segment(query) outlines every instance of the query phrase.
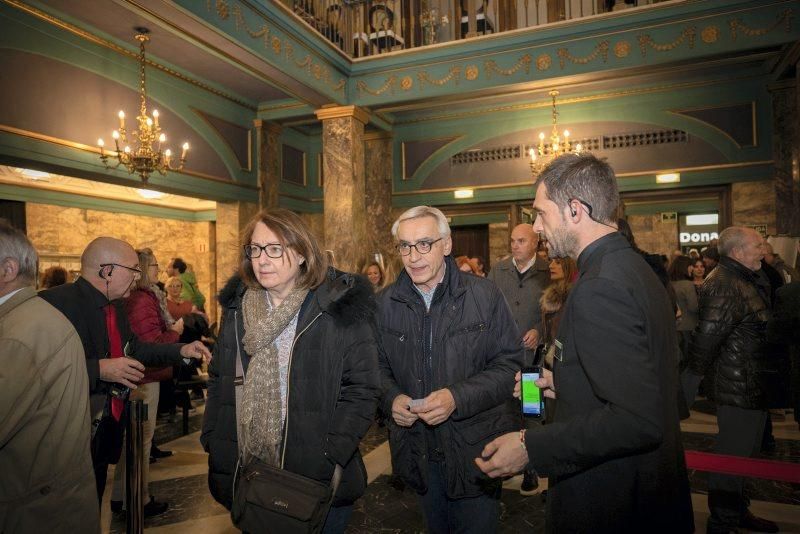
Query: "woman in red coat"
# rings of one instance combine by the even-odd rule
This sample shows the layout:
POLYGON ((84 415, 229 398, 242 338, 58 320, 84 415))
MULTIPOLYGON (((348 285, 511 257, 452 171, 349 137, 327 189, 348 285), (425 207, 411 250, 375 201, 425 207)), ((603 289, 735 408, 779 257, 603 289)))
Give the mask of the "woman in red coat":
MULTIPOLYGON (((156 284, 158 280, 158 263, 150 248, 137 250, 141 276, 125 302, 125 307, 132 330, 140 340, 153 343, 177 343, 184 327, 182 318, 173 322, 167 310, 164 295, 156 284)), ((138 388, 131 393, 131 399, 144 401, 148 413, 153 415, 144 422, 144 457, 149 458, 155 426, 160 387, 158 381, 172 377, 172 367, 159 369, 148 368, 143 379, 138 383, 138 388)), ((118 513, 122 512, 125 495, 125 455, 123 454, 115 470, 114 482, 111 499, 112 512, 118 513)), ((149 493, 149 462, 144 462, 143 486, 146 490, 144 512, 145 516, 159 515, 167 510, 169 503, 156 501, 149 493)))

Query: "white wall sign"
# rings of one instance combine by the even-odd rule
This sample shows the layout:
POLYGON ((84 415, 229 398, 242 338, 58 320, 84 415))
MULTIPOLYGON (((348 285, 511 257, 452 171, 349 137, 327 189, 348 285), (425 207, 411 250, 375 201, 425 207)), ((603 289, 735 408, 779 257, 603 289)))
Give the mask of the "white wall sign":
POLYGON ((715 239, 719 237, 718 232, 707 232, 695 233, 681 232, 679 238, 680 236, 680 244, 693 244, 708 243, 711 239, 715 239))

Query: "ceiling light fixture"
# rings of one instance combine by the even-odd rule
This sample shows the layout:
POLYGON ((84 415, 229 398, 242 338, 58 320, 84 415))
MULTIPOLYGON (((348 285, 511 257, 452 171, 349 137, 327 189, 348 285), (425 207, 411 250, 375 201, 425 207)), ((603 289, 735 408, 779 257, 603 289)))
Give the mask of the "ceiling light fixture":
POLYGON ((537 177, 553 160, 562 155, 569 153, 579 154, 582 150, 582 146, 579 142, 572 148, 569 138, 571 133, 567 130, 563 130, 563 139, 559 134, 557 124, 557 120, 558 114, 556 106, 556 97, 560 94, 558 90, 551 90, 549 93, 552 99, 552 130, 548 144, 545 143, 545 136, 544 132, 539 132, 539 142, 537 147, 531 146, 528 151, 530 158, 530 166, 533 177, 537 177))
POLYGON ((22 175, 28 178, 35 180, 39 180, 49 178, 51 175, 47 172, 30 169, 18 168, 18 172, 22 175))
POLYGON ((146 189, 136 189, 137 193, 142 197, 146 199, 159 199, 164 197, 164 193, 157 191, 146 189))
POLYGON ((112 132, 115 148, 111 157, 116 159, 116 165, 108 165, 109 155, 105 152, 103 139, 98 139, 101 160, 108 169, 115 169, 121 165, 125 167, 130 174, 138 174, 145 185, 153 171, 165 176, 167 171, 181 171, 184 167, 189 144, 185 142, 182 147, 182 152, 177 166, 173 166, 172 153, 169 148, 163 149, 167 136, 161 132, 159 121, 159 111, 153 110, 151 118, 147 113, 147 103, 145 69, 145 44, 149 39, 147 28, 136 28, 137 33, 135 38, 140 44, 139 64, 140 84, 140 109, 137 118, 138 130, 131 132, 132 146, 128 145, 124 111, 119 110, 119 129, 112 132), (120 141, 124 144, 124 148, 120 149, 120 141))
POLYGON ((454 197, 457 199, 464 199, 473 198, 474 196, 474 190, 470 189, 460 189, 454 191, 454 197))
POLYGON ((676 183, 680 182, 680 173, 666 173, 664 174, 660 174, 656 175, 656 182, 660 184, 667 183, 676 183))

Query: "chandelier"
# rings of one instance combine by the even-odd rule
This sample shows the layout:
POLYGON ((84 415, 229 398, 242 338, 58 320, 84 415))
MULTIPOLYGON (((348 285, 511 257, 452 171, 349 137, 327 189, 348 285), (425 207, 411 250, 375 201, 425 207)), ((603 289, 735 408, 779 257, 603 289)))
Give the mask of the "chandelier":
POLYGON ((554 159, 564 154, 570 153, 579 154, 582 149, 582 145, 578 142, 573 148, 570 142, 570 134, 568 130, 564 130, 562 136, 559 135, 557 124, 557 118, 558 114, 556 106, 556 98, 559 94, 559 90, 551 90, 549 93, 552 99, 552 131, 550 137, 549 143, 545 143, 545 136, 544 132, 539 133, 539 141, 538 146, 529 148, 530 164, 531 172, 534 177, 538 176, 554 159))
POLYGON ((132 146, 128 144, 128 133, 125 127, 125 111, 119 110, 119 129, 112 132, 115 148, 110 155, 106 153, 103 139, 98 139, 101 160, 107 169, 115 169, 122 165, 131 174, 138 174, 145 185, 153 171, 165 176, 167 171, 181 171, 185 165, 189 144, 185 142, 182 147, 182 151, 177 167, 174 163, 171 150, 165 147, 166 136, 161 130, 159 123, 159 111, 152 110, 152 117, 147 115, 147 103, 145 69, 145 44, 149 39, 147 28, 136 28, 137 33, 135 39, 140 42, 139 64, 140 86, 140 107, 139 114, 136 118, 138 125, 137 130, 130 132, 132 146), (109 165, 108 158, 116 159, 115 164, 109 165), (121 149, 120 142, 125 146, 121 149))

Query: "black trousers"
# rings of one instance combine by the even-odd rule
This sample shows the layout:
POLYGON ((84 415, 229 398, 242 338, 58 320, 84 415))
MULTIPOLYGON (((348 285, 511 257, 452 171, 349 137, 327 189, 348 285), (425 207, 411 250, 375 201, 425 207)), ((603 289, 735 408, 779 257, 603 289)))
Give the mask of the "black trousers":
MULTIPOLYGON (((719 430, 714 453, 745 457, 753 457, 759 452, 767 414, 766 410, 751 410, 727 406, 717 406, 717 419, 719 430)), ((737 527, 749 505, 749 500, 745 494, 745 479, 742 477, 712 473, 709 476, 708 500, 710 512, 707 527, 707 532, 728 531, 737 527)))

